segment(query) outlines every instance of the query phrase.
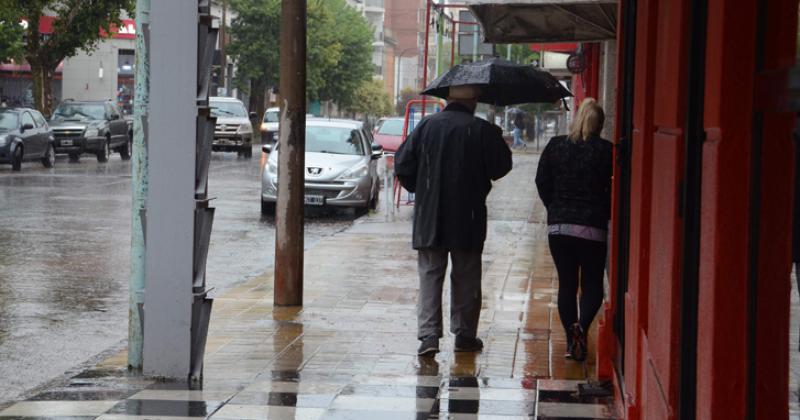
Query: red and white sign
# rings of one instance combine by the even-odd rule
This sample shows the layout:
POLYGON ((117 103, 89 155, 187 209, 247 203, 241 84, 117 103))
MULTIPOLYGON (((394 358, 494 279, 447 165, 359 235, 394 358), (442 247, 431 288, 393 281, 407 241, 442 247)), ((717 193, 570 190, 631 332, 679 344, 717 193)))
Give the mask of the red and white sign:
MULTIPOLYGON (((136 33, 136 29, 135 20, 131 19, 123 19, 121 26, 112 25, 111 30, 112 34, 112 38, 119 39, 135 39, 136 33)), ((54 32, 54 28, 55 16, 41 16, 39 23, 39 31, 43 34, 50 34, 54 32)), ((28 21, 24 19, 20 22, 24 28, 28 28, 28 21)), ((106 32, 101 29, 100 32, 103 36, 106 36, 106 32)))

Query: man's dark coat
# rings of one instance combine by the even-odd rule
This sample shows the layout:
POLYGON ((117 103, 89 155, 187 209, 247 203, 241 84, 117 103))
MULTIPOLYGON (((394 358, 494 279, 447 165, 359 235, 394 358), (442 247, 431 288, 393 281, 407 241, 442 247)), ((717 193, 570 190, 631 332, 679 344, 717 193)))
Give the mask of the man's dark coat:
POLYGON ((485 202, 492 185, 490 181, 500 179, 512 169, 511 152, 503 139, 500 128, 484 120, 475 117, 467 107, 458 103, 451 103, 441 112, 424 118, 401 146, 395 157, 395 171, 403 187, 416 194, 412 244, 415 249, 482 251, 486 235, 487 211, 485 202))

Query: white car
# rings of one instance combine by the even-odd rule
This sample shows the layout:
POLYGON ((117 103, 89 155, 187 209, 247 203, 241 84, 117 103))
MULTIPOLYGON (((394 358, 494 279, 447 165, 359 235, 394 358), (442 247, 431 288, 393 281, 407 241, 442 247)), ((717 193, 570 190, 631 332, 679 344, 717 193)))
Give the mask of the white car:
MULTIPOLYGON (((363 210, 376 208, 380 187, 377 171, 377 160, 384 154, 381 145, 373 144, 370 135, 359 121, 310 118, 306 122, 305 185, 305 204, 311 206, 328 206, 351 207, 363 210)), ((269 154, 262 176, 261 209, 263 214, 273 213, 277 199, 279 142, 274 148, 269 144, 262 146, 263 151, 269 154)))
POLYGON ((272 108, 268 108, 264 114, 264 117, 260 127, 261 139, 262 144, 274 144, 277 140, 279 130, 280 110, 277 106, 272 108))

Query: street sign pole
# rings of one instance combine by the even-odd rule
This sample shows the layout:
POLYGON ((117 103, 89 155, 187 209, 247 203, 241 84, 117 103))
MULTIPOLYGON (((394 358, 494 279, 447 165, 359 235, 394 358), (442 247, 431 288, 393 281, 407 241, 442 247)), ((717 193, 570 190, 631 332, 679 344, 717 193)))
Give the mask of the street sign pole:
POLYGON ((148 42, 150 31, 150 0, 136 0, 136 53, 134 119, 132 146, 132 207, 131 248, 131 272, 129 286, 129 325, 128 348, 128 368, 134 370, 142 370, 142 348, 143 344, 141 315, 143 310, 145 278, 145 255, 144 214, 146 206, 147 188, 147 113, 149 102, 149 65, 148 42))
POLYGON ((282 0, 282 6, 280 52, 280 80, 281 110, 278 169, 278 193, 276 207, 276 248, 274 278, 274 305, 286 306, 303 305, 304 201, 305 153, 306 77, 306 0, 282 0))

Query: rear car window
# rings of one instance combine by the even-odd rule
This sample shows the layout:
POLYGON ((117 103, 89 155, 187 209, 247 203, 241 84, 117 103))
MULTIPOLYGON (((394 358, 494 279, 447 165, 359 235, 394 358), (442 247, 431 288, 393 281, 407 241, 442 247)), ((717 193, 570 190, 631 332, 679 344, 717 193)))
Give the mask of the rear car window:
POLYGON ((16 112, 4 111, 0 111, 0 131, 15 130, 18 126, 18 116, 16 112))
POLYGON ((378 131, 378 134, 391 135, 398 136, 402 135, 403 124, 403 120, 397 119, 391 119, 383 122, 378 131))

